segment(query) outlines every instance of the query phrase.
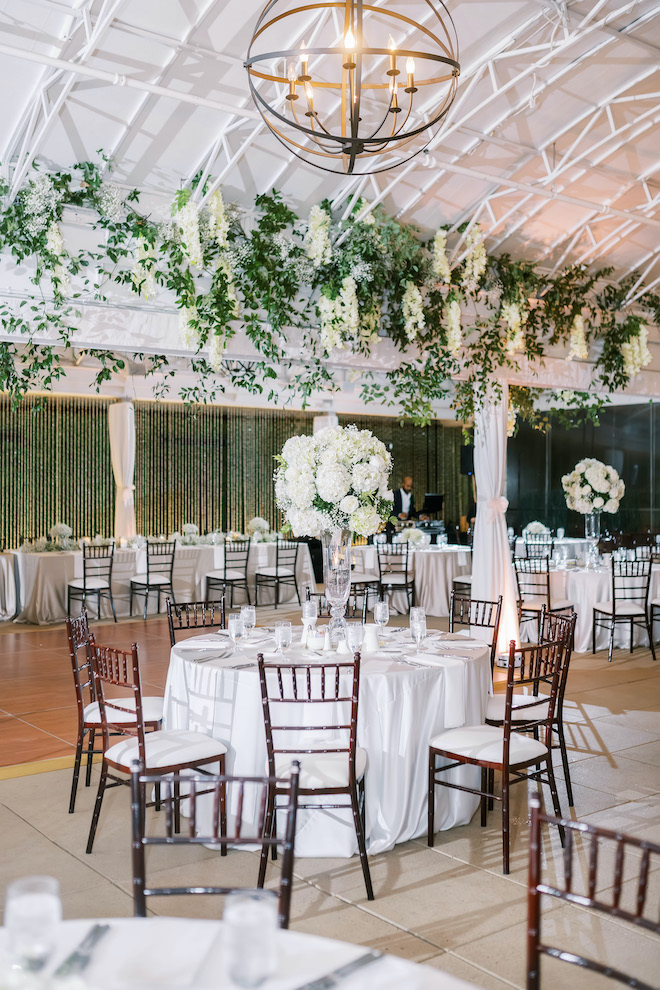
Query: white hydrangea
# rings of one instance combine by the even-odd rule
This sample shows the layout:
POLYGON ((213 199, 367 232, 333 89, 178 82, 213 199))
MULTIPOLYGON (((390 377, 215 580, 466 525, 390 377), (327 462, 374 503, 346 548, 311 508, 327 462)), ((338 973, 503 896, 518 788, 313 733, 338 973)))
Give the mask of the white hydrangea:
POLYGON ((350 524, 349 528, 358 535, 363 536, 368 536, 378 531, 381 524, 381 518, 375 507, 368 505, 362 505, 350 517, 350 524))
POLYGON ((591 513, 595 511, 614 512, 618 511, 619 503, 625 492, 625 485, 614 468, 596 459, 586 458, 579 462, 571 472, 562 477, 562 484, 568 508, 583 514, 591 513))
POLYGON ((352 277, 346 276, 342 281, 342 286, 339 294, 333 301, 323 294, 320 298, 318 304, 321 322, 320 340, 324 348, 328 353, 334 348, 342 348, 346 340, 355 337, 360 330, 359 308, 355 282, 352 277))
POLYGON ((326 502, 341 502, 348 492, 351 482, 351 477, 346 469, 340 465, 326 468, 322 473, 317 476, 316 483, 317 490, 321 499, 326 502))
POLYGON ((310 212, 308 225, 305 240, 307 256, 312 260, 315 269, 328 264, 332 261, 332 248, 329 235, 331 219, 326 210, 318 205, 314 205, 310 212))
POLYGON ((459 302, 455 299, 450 299, 445 307, 444 319, 447 329, 447 347, 450 354, 455 357, 459 354, 462 344, 461 311, 459 302))
POLYGON ((211 195, 207 202, 208 218, 208 233, 217 243, 221 247, 226 247, 228 242, 227 237, 229 228, 229 224, 226 215, 221 189, 216 189, 211 195))
POLYGON ((451 272, 446 252, 446 245, 447 241, 446 234, 443 230, 438 230, 434 236, 432 252, 432 266, 434 275, 443 282, 447 283, 451 283, 451 272))
POLYGON ((268 521, 262 517, 256 516, 247 522, 246 531, 249 535, 253 535, 257 533, 270 533, 270 525, 268 521))
POLYGON ((487 255, 482 232, 478 224, 475 224, 467 235, 465 241, 468 252, 465 259, 463 280, 466 288, 471 291, 475 291, 486 269, 487 261, 487 255))
POLYGON ((406 336, 409 341, 413 341, 419 333, 424 331, 426 324, 423 308, 423 301, 421 293, 419 289, 412 281, 408 280, 406 284, 402 302, 402 306, 404 322, 404 328, 406 336))
POLYGON ((350 515, 356 511, 359 506, 359 499, 354 495, 346 495, 341 501, 339 505, 340 510, 350 515))
POLYGON ((201 267, 203 262, 199 225, 199 209, 197 204, 190 198, 176 213, 174 219, 180 234, 182 247, 185 254, 193 267, 201 267))
POLYGON ((646 327, 642 326, 637 334, 628 341, 621 344, 621 351, 624 358, 624 369, 626 373, 630 378, 634 377, 645 367, 651 362, 651 355, 647 345, 648 341, 648 332, 646 327))
POLYGON ((577 314, 574 318, 570 335, 570 341, 569 352, 567 356, 568 362, 574 359, 583 360, 587 360, 588 356, 588 350, 585 333, 584 321, 581 315, 577 314))

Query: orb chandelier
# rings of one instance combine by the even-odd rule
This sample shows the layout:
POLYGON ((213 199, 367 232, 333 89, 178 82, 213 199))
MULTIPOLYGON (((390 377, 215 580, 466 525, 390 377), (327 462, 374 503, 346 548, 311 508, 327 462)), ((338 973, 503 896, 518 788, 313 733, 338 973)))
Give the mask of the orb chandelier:
POLYGON ((454 99, 459 75, 458 44, 453 22, 442 0, 342 0, 302 3, 297 0, 271 0, 260 13, 245 61, 252 97, 270 131, 291 151, 309 164, 329 171, 357 175, 375 173, 395 167, 423 150, 438 130, 454 99))

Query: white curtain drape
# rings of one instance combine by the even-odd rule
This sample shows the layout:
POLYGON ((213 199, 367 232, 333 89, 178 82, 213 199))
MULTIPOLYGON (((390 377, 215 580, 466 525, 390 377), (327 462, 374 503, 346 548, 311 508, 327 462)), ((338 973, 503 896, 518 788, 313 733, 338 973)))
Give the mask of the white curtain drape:
POLYGON ((507 653, 510 639, 519 640, 515 577, 508 540, 505 514, 508 504, 506 497, 506 470, 508 387, 503 385, 501 399, 484 403, 475 416, 474 445, 474 465, 477 493, 477 509, 473 544, 472 595, 474 599, 494 601, 500 593, 503 598, 502 613, 498 641, 498 653, 507 653))
POLYGON ((112 467, 116 485, 115 524, 114 536, 118 540, 122 538, 128 539, 136 535, 134 495, 135 437, 134 406, 129 402, 119 402, 110 405, 108 409, 108 421, 112 467))

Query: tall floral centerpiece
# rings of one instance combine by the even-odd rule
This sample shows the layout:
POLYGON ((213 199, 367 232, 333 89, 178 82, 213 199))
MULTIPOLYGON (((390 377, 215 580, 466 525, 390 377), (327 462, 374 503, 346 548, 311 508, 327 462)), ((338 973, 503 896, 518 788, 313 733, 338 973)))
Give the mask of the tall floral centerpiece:
POLYGON ((294 436, 285 443, 275 475, 275 491, 277 504, 285 515, 286 527, 296 536, 320 537, 323 545, 323 566, 326 597, 331 607, 330 637, 334 643, 343 637, 344 621, 343 616, 350 589, 351 545, 353 532, 361 536, 369 536, 377 533, 392 513, 393 492, 387 487, 391 466, 391 457, 384 445, 369 431, 337 426, 324 428, 312 436, 294 436))
POLYGON ((577 463, 572 472, 562 477, 562 483, 568 508, 581 513, 585 516, 585 537, 596 539, 600 539, 600 520, 602 512, 613 513, 618 511, 620 501, 625 492, 625 485, 614 468, 596 459, 586 458, 577 463))

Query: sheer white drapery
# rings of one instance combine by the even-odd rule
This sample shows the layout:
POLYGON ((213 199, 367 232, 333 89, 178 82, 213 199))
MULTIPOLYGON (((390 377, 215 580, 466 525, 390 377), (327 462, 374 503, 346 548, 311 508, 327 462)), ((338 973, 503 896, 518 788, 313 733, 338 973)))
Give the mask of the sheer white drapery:
POLYGON ((515 576, 508 541, 505 515, 508 504, 506 497, 506 469, 508 389, 504 383, 501 398, 483 403, 475 416, 474 445, 474 466, 477 491, 477 509, 473 544, 472 597, 481 600, 495 600, 500 593, 503 599, 498 644, 498 653, 506 653, 510 639, 520 640, 517 613, 515 576))
POLYGON ((136 529, 134 499, 135 433, 134 408, 131 402, 123 401, 109 405, 108 411, 108 422, 112 465, 115 482, 117 487, 115 509, 115 525, 114 534, 116 539, 123 538, 127 539, 136 535, 136 529))

